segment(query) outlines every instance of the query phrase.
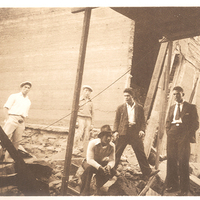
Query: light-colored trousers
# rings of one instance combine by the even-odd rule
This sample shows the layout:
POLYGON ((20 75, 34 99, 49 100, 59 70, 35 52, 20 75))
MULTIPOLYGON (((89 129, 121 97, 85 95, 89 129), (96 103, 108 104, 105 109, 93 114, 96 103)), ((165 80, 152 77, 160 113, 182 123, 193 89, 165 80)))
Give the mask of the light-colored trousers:
POLYGON ((78 122, 78 129, 76 135, 75 144, 78 145, 79 145, 81 140, 83 140, 83 157, 86 157, 86 153, 88 144, 89 142, 90 136, 90 132, 92 121, 93 120, 89 117, 84 117, 78 116, 77 120, 78 122))
MULTIPOLYGON (((25 124, 24 122, 20 123, 19 124, 18 120, 22 119, 21 116, 17 116, 9 115, 9 117, 8 119, 5 123, 3 127, 3 129, 6 134, 13 144, 16 149, 18 149, 20 143, 22 139, 22 135, 24 130, 25 130, 25 124)), ((9 155, 7 151, 6 150, 5 158, 5 162, 8 157, 8 155, 9 155)))

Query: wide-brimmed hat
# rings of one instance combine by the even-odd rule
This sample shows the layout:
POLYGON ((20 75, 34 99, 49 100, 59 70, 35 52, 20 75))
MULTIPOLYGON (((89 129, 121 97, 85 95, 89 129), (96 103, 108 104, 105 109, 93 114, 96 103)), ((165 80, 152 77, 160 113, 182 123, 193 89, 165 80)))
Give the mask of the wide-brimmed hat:
POLYGON ((87 85, 83 85, 82 89, 83 87, 83 89, 86 88, 90 90, 92 93, 93 90, 91 86, 87 85))
POLYGON ((32 83, 29 81, 24 81, 26 82, 22 82, 20 85, 20 87, 23 87, 25 85, 30 85, 30 87, 32 87, 32 83))
POLYGON ((109 125, 105 125, 101 127, 101 131, 98 135, 99 139, 100 138, 105 134, 112 134, 113 132, 111 129, 109 125))

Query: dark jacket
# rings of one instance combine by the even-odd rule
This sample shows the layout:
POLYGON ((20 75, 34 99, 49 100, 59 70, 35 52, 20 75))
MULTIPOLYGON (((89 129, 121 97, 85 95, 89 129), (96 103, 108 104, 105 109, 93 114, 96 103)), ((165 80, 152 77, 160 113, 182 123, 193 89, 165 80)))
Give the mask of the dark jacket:
MULTIPOLYGON (((184 128, 184 134, 187 134, 189 138, 191 143, 195 143, 196 141, 195 133, 196 131, 199 127, 198 115, 197 111, 196 106, 187 102, 185 102, 184 101, 183 106, 181 113, 181 117, 184 128)), ((175 107, 175 104, 170 107, 168 115, 166 122, 166 130, 167 134, 171 127, 171 123, 173 120, 173 115, 175 107)))
MULTIPOLYGON (((129 124, 128 119, 128 115, 127 106, 125 102, 124 104, 123 104, 119 106, 118 107, 116 111, 116 115, 114 125, 113 131, 119 133, 119 135, 126 135, 129 124)), ((144 112, 143 107, 136 103, 135 108, 135 115, 136 127, 136 131, 138 134, 140 130, 145 131, 146 125, 144 116, 144 112)))

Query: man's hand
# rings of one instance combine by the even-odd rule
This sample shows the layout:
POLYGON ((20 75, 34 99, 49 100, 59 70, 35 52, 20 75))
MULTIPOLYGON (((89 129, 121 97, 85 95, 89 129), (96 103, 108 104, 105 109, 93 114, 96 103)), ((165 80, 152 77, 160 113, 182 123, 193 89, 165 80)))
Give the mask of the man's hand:
POLYGON ((118 137, 119 139, 119 133, 117 132, 116 131, 113 135, 113 141, 114 143, 117 139, 118 137))
POLYGON ((107 164, 104 168, 105 173, 104 171, 105 175, 110 175, 111 174, 110 169, 111 171, 111 167, 108 165, 107 164))
POLYGON ((139 138, 141 138, 145 136, 145 135, 144 131, 140 131, 139 134, 139 138))

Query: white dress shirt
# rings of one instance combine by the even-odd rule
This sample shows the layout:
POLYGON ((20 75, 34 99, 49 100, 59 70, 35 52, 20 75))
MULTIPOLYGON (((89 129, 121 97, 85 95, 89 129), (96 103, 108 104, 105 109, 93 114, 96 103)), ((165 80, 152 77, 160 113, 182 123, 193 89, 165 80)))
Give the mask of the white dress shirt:
POLYGON ((126 102, 127 106, 128 116, 129 125, 134 125, 136 123, 135 120, 135 104, 134 102, 132 106, 131 106, 127 103, 126 102))
POLYGON ((181 112, 183 107, 183 103, 184 101, 181 103, 176 102, 176 103, 173 116, 173 121, 172 122, 173 124, 178 123, 182 123, 182 119, 180 117, 177 121, 175 118, 177 112, 178 106, 179 103, 180 105, 180 112, 181 112))
POLYGON ((24 116, 22 117, 26 117, 28 116, 28 112, 31 104, 31 102, 28 97, 29 96, 24 97, 22 93, 20 92, 21 93, 11 94, 9 97, 7 101, 4 106, 6 108, 8 108, 8 114, 19 115, 24 116))

